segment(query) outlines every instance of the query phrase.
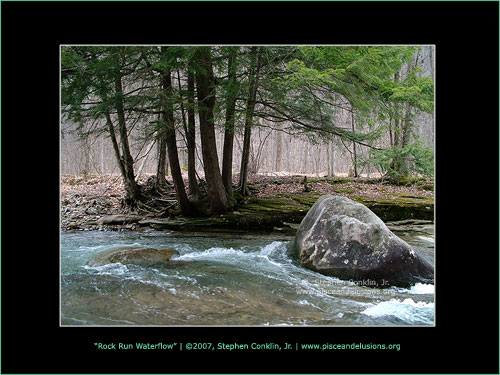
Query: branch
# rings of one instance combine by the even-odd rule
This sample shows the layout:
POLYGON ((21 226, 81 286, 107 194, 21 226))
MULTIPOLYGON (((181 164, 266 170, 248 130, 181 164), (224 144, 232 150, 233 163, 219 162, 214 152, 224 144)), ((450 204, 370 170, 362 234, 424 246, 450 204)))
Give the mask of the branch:
POLYGON ((330 134, 338 136, 341 138, 346 138, 353 142, 372 148, 379 150, 381 149, 370 145, 355 139, 355 137, 344 131, 339 131, 335 129, 346 130, 342 128, 334 126, 332 129, 319 128, 301 121, 294 117, 292 117, 268 102, 258 102, 265 106, 270 108, 276 112, 281 115, 284 120, 291 122, 294 124, 298 124, 304 128, 308 130, 317 132, 321 134, 330 134))

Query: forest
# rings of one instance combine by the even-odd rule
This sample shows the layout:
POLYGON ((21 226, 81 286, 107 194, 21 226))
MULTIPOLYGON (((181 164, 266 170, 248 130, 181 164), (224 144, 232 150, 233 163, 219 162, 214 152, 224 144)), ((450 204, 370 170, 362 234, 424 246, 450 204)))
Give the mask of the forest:
POLYGON ((61 325, 434 325, 434 46, 162 46, 62 46, 61 59, 61 325))
POLYGON ((374 177, 397 184, 410 178, 434 178, 434 46, 61 46, 61 172, 73 175, 107 174, 120 173, 124 191, 121 207, 128 212, 189 216, 208 216, 232 211, 253 195, 248 182, 261 176, 305 176, 304 189, 308 188, 307 179, 345 177, 358 179, 374 177), (147 190, 144 182, 147 175, 147 190))

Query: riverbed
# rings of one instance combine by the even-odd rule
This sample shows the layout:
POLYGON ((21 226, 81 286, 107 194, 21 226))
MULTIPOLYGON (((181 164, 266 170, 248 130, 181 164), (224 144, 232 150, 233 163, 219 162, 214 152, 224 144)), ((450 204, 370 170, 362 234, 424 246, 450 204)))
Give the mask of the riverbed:
MULTIPOLYGON (((70 231, 61 233, 61 325, 116 325, 120 326, 137 325, 143 326, 170 325, 210 326, 215 325, 237 326, 254 325, 263 326, 368 325, 434 325, 434 285, 420 283, 408 289, 402 288, 375 289, 320 274, 302 267, 294 255, 291 241, 262 236, 252 238, 192 236, 179 237, 168 232, 141 233, 137 232, 70 231), (174 249, 181 253, 166 264, 145 267, 118 263, 95 267, 86 266, 87 261, 97 254, 110 249, 137 246, 174 249)), ((434 261, 434 225, 428 222, 404 223, 387 223, 391 230, 412 245, 419 247, 427 259, 434 261)))

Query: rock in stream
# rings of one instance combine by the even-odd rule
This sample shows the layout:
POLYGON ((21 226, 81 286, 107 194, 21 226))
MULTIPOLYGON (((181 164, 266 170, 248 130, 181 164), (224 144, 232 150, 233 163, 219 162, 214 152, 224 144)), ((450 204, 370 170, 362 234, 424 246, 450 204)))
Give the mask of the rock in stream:
POLYGON ((99 254, 87 262, 87 266, 101 266, 112 263, 132 264, 143 265, 148 265, 168 262, 172 256, 180 254, 177 250, 169 249, 162 249, 138 247, 123 247, 121 248, 113 249, 99 254))
POLYGON ((351 280, 361 285, 372 287, 387 287, 392 286, 407 287, 419 282, 433 282, 434 266, 426 260, 412 247, 389 230, 382 220, 363 204, 355 202, 345 197, 326 195, 319 198, 302 221, 295 239, 295 248, 302 264, 306 267, 326 275, 337 277, 344 280, 351 280))

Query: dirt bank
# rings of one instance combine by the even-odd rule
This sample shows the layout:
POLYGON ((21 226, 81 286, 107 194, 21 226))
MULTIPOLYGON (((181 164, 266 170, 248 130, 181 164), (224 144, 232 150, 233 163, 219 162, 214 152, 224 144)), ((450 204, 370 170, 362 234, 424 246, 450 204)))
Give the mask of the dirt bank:
MULTIPOLYGON (((203 231, 214 230, 230 232, 261 231, 267 232, 276 231, 290 234, 319 196, 327 194, 344 196, 365 204, 385 221, 392 220, 419 219, 432 220, 434 216, 434 191, 432 181, 424 179, 410 179, 392 183, 378 179, 356 178, 308 178, 305 185, 303 176, 270 177, 266 176, 250 176, 249 185, 253 197, 247 199, 231 213, 210 218, 201 218, 185 219, 180 217, 160 218, 153 215, 119 223, 102 224, 107 216, 121 214, 120 201, 124 194, 121 177, 117 175, 61 175, 61 229, 66 230, 76 229, 83 230, 138 230, 142 229, 203 231)), ((139 182, 144 182, 148 176, 144 176, 139 182)))

